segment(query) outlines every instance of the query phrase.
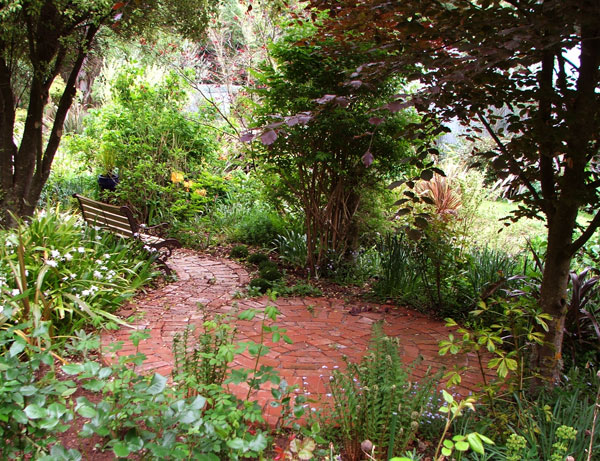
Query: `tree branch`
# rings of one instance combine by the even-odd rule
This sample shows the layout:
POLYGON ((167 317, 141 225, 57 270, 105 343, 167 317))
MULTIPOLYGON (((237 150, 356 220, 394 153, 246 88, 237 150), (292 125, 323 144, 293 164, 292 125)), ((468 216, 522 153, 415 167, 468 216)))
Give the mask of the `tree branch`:
POLYGON ((500 150, 515 169, 520 172, 516 175, 532 194, 536 203, 543 209, 544 208, 543 203, 538 193, 529 179, 524 174, 521 167, 518 164, 514 158, 508 151, 506 147, 499 138, 487 120, 479 110, 476 115, 483 124, 488 132, 495 142, 500 150))
POLYGON ((596 214, 583 233, 569 246, 568 250, 570 255, 573 256, 591 237, 594 233, 600 226, 600 209, 596 214))

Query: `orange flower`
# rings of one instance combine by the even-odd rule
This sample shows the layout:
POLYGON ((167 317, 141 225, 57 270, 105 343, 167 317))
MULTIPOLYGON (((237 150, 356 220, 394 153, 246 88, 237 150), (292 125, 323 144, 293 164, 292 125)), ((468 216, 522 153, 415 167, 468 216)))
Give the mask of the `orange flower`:
POLYGON ((184 172, 174 171, 171 173, 171 181, 176 184, 177 183, 182 182, 184 179, 184 172))

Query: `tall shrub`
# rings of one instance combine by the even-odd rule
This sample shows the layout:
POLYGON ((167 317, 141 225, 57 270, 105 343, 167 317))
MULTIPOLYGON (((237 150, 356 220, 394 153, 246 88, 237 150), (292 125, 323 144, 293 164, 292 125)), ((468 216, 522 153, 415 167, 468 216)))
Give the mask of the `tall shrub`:
POLYGON ((400 160, 407 157, 411 147, 401 136, 403 129, 413 118, 405 112, 385 120, 373 117, 369 112, 382 104, 385 98, 398 90, 401 82, 397 79, 391 79, 378 86, 343 85, 364 55, 360 50, 352 49, 343 50, 335 59, 324 55, 323 47, 337 47, 341 51, 341 45, 332 42, 312 40, 316 30, 313 24, 289 24, 287 35, 271 47, 271 59, 264 64, 258 77, 260 84, 257 92, 262 98, 253 115, 258 126, 268 126, 260 140, 268 146, 253 151, 269 179, 267 184, 274 194, 304 214, 307 239, 307 265, 313 271, 324 262, 332 250, 337 254, 344 254, 356 247, 359 233, 357 217, 371 206, 363 201, 364 193, 382 186, 382 179, 396 176, 402 171, 400 160), (285 130, 281 129, 283 119, 287 119, 285 130), (270 127, 280 129, 279 135, 270 127), (327 96, 337 92, 338 97, 327 96))
POLYGON ((178 200, 187 199, 191 204, 196 199, 206 197, 206 191, 188 197, 188 192, 194 192, 193 184, 183 180, 194 180, 199 175, 206 161, 216 156, 216 141, 214 135, 206 125, 213 121, 211 113, 207 111, 197 114, 185 113, 185 104, 187 99, 181 79, 173 74, 166 75, 159 83, 153 84, 143 78, 145 69, 129 67, 119 72, 112 85, 112 100, 96 111, 87 119, 85 133, 75 142, 70 143, 71 148, 83 150, 92 158, 99 152, 110 150, 114 152, 120 179, 116 192, 117 199, 135 209, 143 220, 163 220, 172 218, 169 207, 178 200))

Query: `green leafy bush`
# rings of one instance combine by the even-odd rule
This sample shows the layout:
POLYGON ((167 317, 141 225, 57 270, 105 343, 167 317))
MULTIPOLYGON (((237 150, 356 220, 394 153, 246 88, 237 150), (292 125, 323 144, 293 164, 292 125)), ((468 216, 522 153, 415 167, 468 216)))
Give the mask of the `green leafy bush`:
POLYGON ((121 70, 112 83, 112 98, 99 109, 90 111, 83 135, 74 137, 68 145, 72 152, 82 152, 93 162, 100 166, 97 153, 109 150, 115 154, 115 163, 119 176, 119 183, 113 197, 121 203, 129 205, 139 214, 141 221, 153 224, 162 221, 171 221, 175 218, 184 219, 204 210, 214 202, 215 196, 224 194, 224 182, 204 171, 205 161, 216 159, 216 144, 214 134, 206 128, 214 117, 207 108, 198 114, 184 113, 186 97, 181 78, 173 74, 166 75, 160 83, 152 84, 144 80, 144 68, 129 67, 121 70))
POLYGON ((259 253, 254 253, 250 255, 246 260, 250 263, 258 266, 264 262, 269 260, 269 257, 264 253, 259 253))
POLYGON ((249 284, 249 288, 257 290, 260 293, 265 293, 270 289, 273 287, 273 283, 263 278, 259 277, 251 280, 249 284))
POLYGON ((234 352, 234 342, 237 330, 235 326, 231 326, 231 320, 228 316, 218 315, 212 320, 205 320, 202 325, 202 330, 196 335, 191 327, 186 328, 183 333, 178 333, 174 336, 173 343, 174 368, 172 372, 177 382, 185 379, 192 379, 192 383, 186 385, 202 386, 207 385, 221 385, 225 379, 229 363, 233 360, 234 352))
POLYGON ((288 208, 302 211, 306 238, 306 264, 314 275, 316 266, 323 266, 325 256, 330 249, 341 255, 356 248, 359 235, 359 217, 368 213, 373 204, 367 202, 367 191, 381 190, 381 179, 394 177, 412 168, 400 159, 415 151, 401 136, 407 124, 416 119, 414 113, 403 112, 382 118, 373 117, 373 110, 379 107, 401 88, 401 79, 382 81, 376 86, 346 85, 348 73, 353 71, 366 58, 363 49, 340 52, 335 60, 328 57, 322 50, 340 46, 332 40, 318 41, 315 23, 303 23, 300 27, 295 21, 286 26, 286 35, 271 47, 269 61, 264 63, 258 78, 260 84, 256 92, 262 99, 253 114, 253 123, 261 127, 261 138, 268 147, 253 150, 264 172, 264 180, 273 197, 286 204, 288 208), (319 110, 314 110, 315 99, 319 105, 319 110), (275 129, 281 130, 282 135, 278 136, 275 129), (276 121, 272 114, 278 114, 276 121))
POLYGON ((279 254, 280 259, 287 264, 294 267, 304 267, 306 263, 307 249, 306 234, 302 232, 297 232, 293 230, 288 230, 282 234, 277 236, 274 240, 275 246, 279 254))
POLYGON ((275 238, 285 230, 285 222, 278 214, 263 208, 259 207, 244 216, 241 221, 237 224, 234 235, 237 240, 253 245, 271 245, 275 238))
POLYGON ((272 282, 280 279, 284 276, 283 275, 275 266, 275 268, 266 266, 263 266, 259 272, 260 276, 264 279, 272 282))
MULTIPOLYGON (((67 402, 68 397, 76 390, 75 383, 70 380, 58 381, 54 367, 55 358, 43 339, 47 335, 49 326, 47 322, 40 324, 32 334, 26 331, 32 328, 32 322, 26 322, 14 327, 0 330, 0 458, 5 459, 40 459, 47 454, 49 445, 55 443, 59 434, 67 429, 73 418, 73 413, 67 402), (37 345, 38 341, 42 341, 44 347, 37 345), (31 342, 26 341, 27 336, 31 338, 31 342)), ((54 453, 58 452, 63 447, 55 446, 54 453)))
POLYGON ((232 248, 230 252, 230 256, 233 258, 242 259, 247 257, 249 253, 248 248, 244 245, 237 245, 232 248))

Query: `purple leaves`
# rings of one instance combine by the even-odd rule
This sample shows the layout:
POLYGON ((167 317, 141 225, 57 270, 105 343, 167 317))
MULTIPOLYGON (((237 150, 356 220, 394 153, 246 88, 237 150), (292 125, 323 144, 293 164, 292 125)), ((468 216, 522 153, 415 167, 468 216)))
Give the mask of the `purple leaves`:
POLYGON ((384 122, 384 118, 378 117, 372 117, 367 121, 371 124, 377 126, 383 123, 384 122))
POLYGON ((251 132, 246 132, 240 137, 240 141, 244 143, 249 143, 253 141, 255 137, 255 135, 251 132))
POLYGON ((348 106, 349 104, 349 100, 345 97, 328 94, 320 98, 315 100, 318 104, 322 104, 333 103, 339 106, 344 108, 348 106))
POLYGON ((367 168, 373 163, 374 159, 374 157, 372 153, 368 150, 361 158, 362 161, 366 168, 367 168))
POLYGON ((390 112, 395 113, 400 111, 412 105, 411 104, 410 102, 404 101, 398 99, 385 105, 384 108, 388 109, 390 112))
POLYGON ((268 129, 267 131, 263 132, 261 136, 260 135, 261 142, 265 145, 269 145, 273 144, 276 140, 278 136, 276 132, 272 129, 268 129))

